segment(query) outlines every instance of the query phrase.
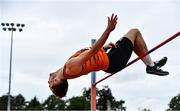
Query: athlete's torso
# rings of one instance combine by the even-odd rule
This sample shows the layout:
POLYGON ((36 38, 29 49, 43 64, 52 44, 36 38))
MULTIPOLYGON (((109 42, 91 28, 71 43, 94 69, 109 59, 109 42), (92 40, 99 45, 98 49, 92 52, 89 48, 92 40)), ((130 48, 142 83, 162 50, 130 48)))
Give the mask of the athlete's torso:
MULTIPOLYGON (((109 60, 107 55, 103 48, 101 48, 97 53, 88 60, 82 65, 82 69, 80 73, 76 74, 67 74, 65 70, 66 69, 66 65, 64 65, 63 76, 64 74, 65 78, 70 79, 76 78, 81 76, 84 75, 88 74, 89 72, 103 70, 107 70, 107 69, 109 65, 109 60)), ((84 48, 86 49, 83 49, 79 51, 78 51, 69 58, 70 59, 71 59, 78 56, 82 53, 87 50, 91 50, 88 48, 84 48)))

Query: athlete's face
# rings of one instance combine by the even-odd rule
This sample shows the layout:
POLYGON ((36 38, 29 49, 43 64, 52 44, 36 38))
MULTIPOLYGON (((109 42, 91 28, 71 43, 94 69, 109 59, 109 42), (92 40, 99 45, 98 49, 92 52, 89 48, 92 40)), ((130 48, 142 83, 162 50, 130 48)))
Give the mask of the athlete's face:
POLYGON ((48 81, 50 89, 52 89, 52 86, 60 83, 62 81, 60 80, 62 79, 58 78, 57 73, 51 73, 49 76, 49 81, 48 81))

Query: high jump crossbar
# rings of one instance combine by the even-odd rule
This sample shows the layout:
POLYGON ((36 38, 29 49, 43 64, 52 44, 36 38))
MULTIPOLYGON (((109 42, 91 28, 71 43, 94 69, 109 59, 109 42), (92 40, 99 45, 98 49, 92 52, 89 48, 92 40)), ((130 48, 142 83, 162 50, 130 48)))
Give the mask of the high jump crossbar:
MULTIPOLYGON (((178 32, 172 36, 162 42, 147 52, 138 57, 127 64, 126 67, 122 68, 124 69, 129 66, 141 59, 152 52, 156 50, 170 41, 174 39, 180 35, 180 31, 178 32)), ((117 73, 111 73, 113 74, 108 74, 110 75, 106 76, 95 83, 91 85, 93 85, 96 86, 97 84, 112 76, 116 74, 117 73)))

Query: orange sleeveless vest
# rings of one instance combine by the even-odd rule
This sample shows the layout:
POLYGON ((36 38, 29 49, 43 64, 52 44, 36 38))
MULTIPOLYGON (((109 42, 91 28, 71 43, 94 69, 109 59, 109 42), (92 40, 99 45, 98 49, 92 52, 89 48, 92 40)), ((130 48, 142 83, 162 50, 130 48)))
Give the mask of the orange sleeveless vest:
MULTIPOLYGON (((109 60, 107 55, 103 48, 101 48, 97 53, 84 63, 82 67, 82 71, 78 74, 74 75, 66 74, 65 71, 66 66, 64 66, 63 75, 64 73, 65 78, 70 79, 71 79, 82 76, 83 75, 87 75, 89 72, 103 70, 107 70, 107 69, 109 65, 109 60)), ((90 50, 86 48, 87 49, 83 49, 79 51, 78 51, 69 58, 70 59, 74 57, 77 57, 78 56, 86 50, 90 50)))

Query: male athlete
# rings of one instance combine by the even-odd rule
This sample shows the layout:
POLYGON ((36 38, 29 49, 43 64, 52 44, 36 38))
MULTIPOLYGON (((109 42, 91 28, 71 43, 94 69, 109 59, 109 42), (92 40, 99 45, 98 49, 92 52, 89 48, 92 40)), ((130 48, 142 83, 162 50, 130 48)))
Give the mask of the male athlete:
MULTIPOLYGON (((133 51, 139 56, 147 52, 148 50, 145 42, 139 30, 137 29, 132 29, 114 44, 113 43, 109 43, 108 45, 103 46, 108 38, 110 33, 115 29, 117 22, 117 15, 112 14, 111 17, 108 17, 108 22, 107 27, 102 35, 92 47, 83 49, 77 52, 68 59, 64 66, 55 72, 50 74, 49 81, 48 80, 49 86, 50 88, 53 93, 60 98, 64 97, 66 95, 68 88, 68 84, 67 80, 69 79, 73 79, 79 77, 83 75, 87 75, 89 72, 102 70, 108 73, 115 73, 123 69, 126 65, 133 51), (111 50, 107 53, 105 52, 109 49, 111 50)), ((146 66, 146 71, 147 73, 156 75, 160 76, 164 76, 169 74, 169 72, 161 70, 160 67, 164 66, 167 60, 167 58, 165 57, 159 61, 155 62, 151 61, 150 55, 146 55, 142 60, 146 66)))

